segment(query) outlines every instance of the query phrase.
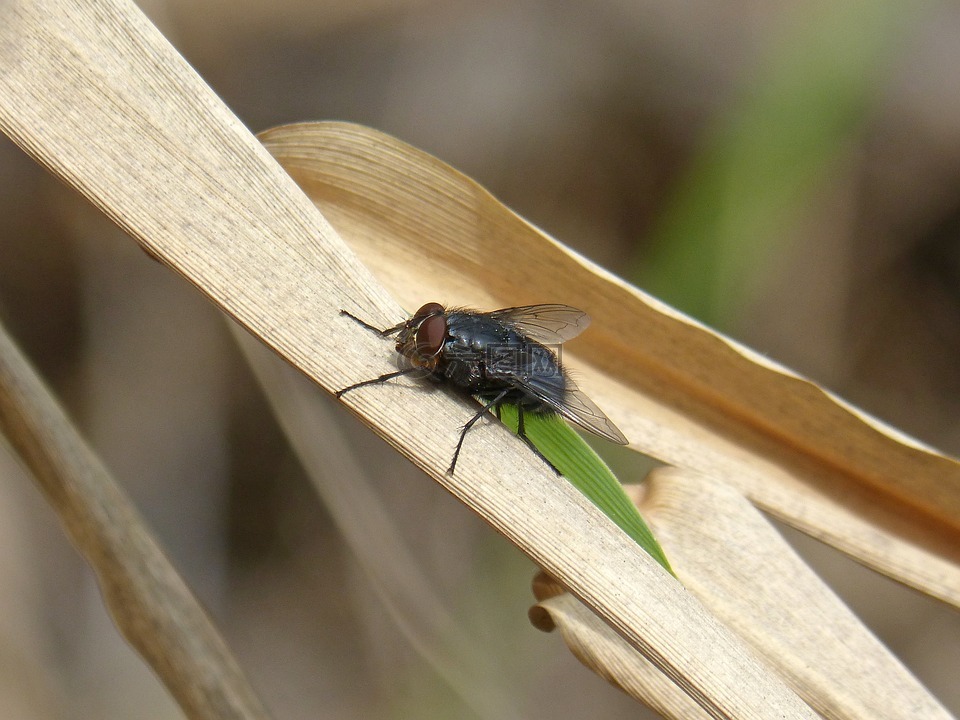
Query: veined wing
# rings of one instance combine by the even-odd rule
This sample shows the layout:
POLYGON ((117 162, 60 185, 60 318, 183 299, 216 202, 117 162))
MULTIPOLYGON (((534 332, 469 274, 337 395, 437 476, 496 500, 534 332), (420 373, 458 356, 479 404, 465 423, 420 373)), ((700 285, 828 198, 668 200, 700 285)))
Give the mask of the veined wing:
POLYGON ((526 380, 514 381, 517 387, 533 395, 571 422, 594 434, 621 445, 628 445, 628 440, 619 429, 591 399, 584 393, 568 375, 564 372, 565 390, 561 395, 534 376, 526 380))
POLYGON ((558 404, 552 403, 561 415, 583 428, 599 436, 621 445, 628 445, 628 440, 620 430, 590 398, 567 376, 567 388, 562 402, 558 404))
POLYGON ((562 304, 539 304, 501 309, 486 314, 512 326, 532 339, 545 344, 560 344, 580 334, 590 323, 590 317, 581 310, 562 304))

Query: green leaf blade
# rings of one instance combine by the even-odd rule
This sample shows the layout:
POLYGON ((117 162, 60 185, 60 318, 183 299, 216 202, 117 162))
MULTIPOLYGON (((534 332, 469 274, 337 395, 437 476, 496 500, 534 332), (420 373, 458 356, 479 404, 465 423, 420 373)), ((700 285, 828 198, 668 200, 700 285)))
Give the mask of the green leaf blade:
MULTIPOLYGON (((565 422, 557 415, 524 413, 525 433, 530 440, 558 471, 670 573, 674 574, 664 552, 646 523, 624 491, 621 484, 598 454, 565 422)), ((518 419, 516 406, 503 404, 500 413, 501 421, 514 432, 517 432, 518 419)))

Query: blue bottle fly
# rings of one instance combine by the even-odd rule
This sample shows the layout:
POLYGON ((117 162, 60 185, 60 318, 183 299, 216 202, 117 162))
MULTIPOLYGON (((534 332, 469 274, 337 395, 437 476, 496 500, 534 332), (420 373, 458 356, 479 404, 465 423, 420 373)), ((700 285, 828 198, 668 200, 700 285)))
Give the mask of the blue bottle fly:
POLYGON ((460 309, 448 309, 432 301, 424 305, 405 322, 383 330, 374 327, 345 311, 341 312, 382 337, 397 335, 396 348, 401 358, 401 369, 344 388, 336 393, 337 397, 367 385, 382 383, 399 376, 418 373, 448 384, 482 401, 483 407, 463 426, 448 472, 453 474, 467 431, 487 412, 493 409, 498 417, 501 404, 516 405, 518 417, 517 434, 535 453, 553 467, 526 436, 524 414, 558 414, 589 432, 619 444, 628 444, 625 436, 581 390, 564 370, 558 357, 552 348, 576 336, 589 325, 589 317, 583 311, 561 304, 544 304, 509 308, 488 312, 460 309))

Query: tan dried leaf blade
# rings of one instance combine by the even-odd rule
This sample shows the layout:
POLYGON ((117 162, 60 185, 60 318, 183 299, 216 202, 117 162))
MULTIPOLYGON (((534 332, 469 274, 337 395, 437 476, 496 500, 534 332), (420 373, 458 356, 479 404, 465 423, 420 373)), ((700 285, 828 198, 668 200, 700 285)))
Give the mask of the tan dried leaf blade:
MULTIPOLYGON (((849 720, 917 717, 946 719, 952 717, 797 555, 762 515, 734 489, 708 477, 676 469, 658 469, 650 475, 645 493, 634 493, 684 585, 774 668, 813 707, 825 717, 849 720)), ((689 698, 665 685, 661 674, 574 598, 543 576, 533 586, 539 602, 530 612, 535 625, 547 631, 556 626, 579 659, 617 686, 671 718, 703 717, 702 709, 690 707, 689 698)))
MULTIPOLYGON (((433 159, 374 131, 343 125, 309 126, 273 132, 265 138, 377 273, 376 279, 290 179, 132 3, 121 0, 17 0, 0 7, 0 128, 267 345, 329 391, 390 368, 383 342, 339 315, 340 308, 357 311, 373 323, 398 321, 405 315, 395 298, 412 307, 426 297, 486 307, 561 299, 590 311, 596 323, 569 364, 583 370, 581 383, 639 448, 687 467, 705 467, 748 491, 755 502, 935 595, 957 602, 956 537, 957 472, 955 463, 897 440, 868 425, 812 386, 748 358, 746 352, 682 319, 551 242, 465 178, 433 159), (510 273, 487 273, 485 260, 492 252, 510 273), (890 550, 874 551, 885 540, 890 550)), ((815 714, 734 635, 582 496, 560 480, 499 425, 477 428, 453 478, 444 474, 459 426, 474 410, 449 396, 397 384, 390 393, 357 393, 347 401, 370 426, 563 583, 711 716, 721 718, 802 718, 815 714)))
MULTIPOLYGON (((390 292, 410 311, 429 300, 487 308, 560 300, 588 311, 593 326, 564 354, 586 390, 630 439, 631 447, 677 467, 699 471, 730 484, 773 515, 879 571, 960 608, 960 463, 891 430, 818 387, 672 310, 582 258, 519 218, 474 182, 434 158, 381 133, 351 124, 321 123, 277 127, 260 138, 390 292)), ((374 308, 349 308, 387 326, 400 318, 374 316, 374 308)))
MULTIPOLYGON (((381 341, 339 314, 341 308, 363 309, 371 320, 403 317, 403 312, 280 167, 132 3, 121 0, 22 0, 0 8, 0 128, 26 151, 95 204, 154 255, 185 278, 263 342, 327 390, 341 388, 389 364, 381 341)), ((426 472, 570 588, 702 706, 718 718, 812 718, 810 709, 594 506, 545 467, 501 426, 488 425, 471 434, 472 453, 461 458, 455 478, 444 474, 458 428, 474 410, 448 395, 399 386, 375 400, 360 392, 350 401, 365 421, 426 472)), ((387 217, 419 212, 417 203, 408 208, 383 208, 387 217)), ((130 564, 141 562, 136 547, 124 546, 130 564)), ((435 188, 442 189, 445 174, 440 173, 435 188)))

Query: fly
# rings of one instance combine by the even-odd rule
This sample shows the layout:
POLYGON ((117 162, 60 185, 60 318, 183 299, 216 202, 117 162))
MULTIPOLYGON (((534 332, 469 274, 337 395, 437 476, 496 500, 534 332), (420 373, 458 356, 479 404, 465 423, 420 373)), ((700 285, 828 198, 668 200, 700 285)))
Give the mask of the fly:
POLYGON ((346 311, 340 312, 384 338, 397 334, 396 349, 401 357, 401 369, 346 387, 335 393, 337 397, 361 387, 381 383, 400 376, 419 373, 448 384, 480 400, 483 406, 462 428, 448 473, 453 474, 467 432, 484 414, 493 409, 499 418, 501 404, 517 406, 518 423, 517 434, 535 453, 553 467, 526 436, 524 413, 558 414, 589 432, 621 445, 627 445, 626 437, 579 388, 563 368, 557 354, 548 346, 556 346, 576 336, 590 324, 589 316, 580 310, 562 304, 541 304, 483 312, 465 309, 448 309, 432 301, 424 305, 408 320, 381 331, 346 311))

